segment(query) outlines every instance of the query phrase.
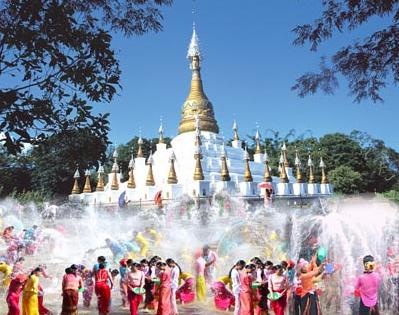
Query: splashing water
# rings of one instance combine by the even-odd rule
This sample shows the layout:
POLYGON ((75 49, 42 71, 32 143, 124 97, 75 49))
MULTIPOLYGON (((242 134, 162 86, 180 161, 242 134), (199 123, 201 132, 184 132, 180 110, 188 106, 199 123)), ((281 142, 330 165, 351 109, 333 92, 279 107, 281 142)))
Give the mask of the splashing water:
MULTIPOLYGON (((91 266, 99 255, 104 255, 117 269, 117 259, 106 245, 106 238, 126 244, 133 239, 133 231, 143 231, 150 226, 163 236, 160 243, 150 239, 148 256, 156 254, 164 258, 172 257, 179 262, 183 270, 192 271, 194 252, 209 243, 219 255, 218 276, 226 275, 235 261, 239 259, 250 260, 254 255, 277 263, 289 259, 296 261, 300 258, 309 259, 320 245, 328 250, 327 262, 334 264, 335 272, 327 276, 319 285, 320 301, 325 314, 351 314, 357 303, 353 294, 356 276, 362 272, 362 257, 369 254, 373 255, 379 263, 384 278, 380 296, 380 309, 391 310, 398 307, 398 271, 391 268, 395 263, 399 264, 399 220, 398 207, 384 200, 375 198, 331 198, 327 200, 319 200, 303 208, 280 204, 266 208, 262 205, 251 205, 242 200, 232 198, 226 194, 221 194, 211 202, 199 202, 186 197, 169 205, 164 209, 126 209, 106 208, 98 209, 92 206, 81 209, 75 205, 63 205, 57 208, 56 214, 50 218, 39 211, 35 205, 28 205, 23 209, 10 199, 0 204, 3 228, 13 224, 18 232, 36 223, 41 228, 41 243, 36 254, 27 257, 26 267, 33 267, 44 262, 53 278, 42 280, 46 293, 47 302, 58 311, 60 307, 59 290, 64 268, 73 263, 91 266)), ((0 242, 0 256, 6 255, 6 245, 0 242)), ((1 313, 5 310, 0 306, 1 313)))

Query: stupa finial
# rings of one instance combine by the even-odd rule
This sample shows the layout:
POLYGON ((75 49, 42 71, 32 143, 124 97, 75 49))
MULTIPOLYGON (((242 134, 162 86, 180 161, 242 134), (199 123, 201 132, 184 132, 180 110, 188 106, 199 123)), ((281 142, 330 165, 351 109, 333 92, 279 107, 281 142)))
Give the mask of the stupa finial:
POLYGON ((321 184, 327 184, 329 183, 328 178, 325 171, 326 166, 324 161, 322 157, 320 157, 320 165, 319 165, 321 169, 322 175, 321 180, 321 184))
POLYGON ((159 138, 158 143, 162 144, 163 142, 164 144, 164 135, 163 120, 161 116, 160 121, 160 126, 158 131, 159 133, 159 138))

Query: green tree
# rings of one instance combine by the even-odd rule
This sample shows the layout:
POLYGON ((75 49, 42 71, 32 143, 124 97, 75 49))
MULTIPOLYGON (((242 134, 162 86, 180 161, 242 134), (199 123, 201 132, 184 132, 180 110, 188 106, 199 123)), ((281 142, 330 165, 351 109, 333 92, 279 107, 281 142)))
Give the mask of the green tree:
POLYGON ((320 44, 329 39, 336 33, 342 33, 355 30, 371 20, 383 18, 390 21, 390 25, 381 28, 370 35, 356 40, 351 44, 342 47, 329 58, 322 58, 319 72, 308 72, 298 78, 293 88, 302 97, 320 90, 328 94, 332 94, 338 86, 337 76, 341 75, 347 79, 350 92, 356 102, 366 99, 370 99, 375 102, 382 101, 381 90, 391 82, 397 84, 399 80, 399 0, 377 0, 373 1, 351 0, 321 0, 323 10, 319 18, 310 23, 297 26, 293 31, 296 35, 294 45, 302 45, 309 44, 311 51, 317 51, 320 44))
POLYGON ((331 182, 334 186, 335 192, 346 194, 352 194, 361 192, 363 184, 362 177, 360 173, 355 171, 349 166, 339 166, 329 172, 329 177, 331 182))
POLYGON ((107 146, 107 142, 99 137, 88 128, 81 130, 69 130, 51 136, 43 143, 36 147, 32 151, 32 185, 33 189, 46 192, 50 195, 59 195, 64 196, 70 194, 73 183, 73 175, 78 166, 81 175, 80 184, 81 186, 83 183, 84 170, 98 167, 98 161, 105 161, 105 154, 107 146))
POLYGON ((71 0, 1 0, 0 5, 0 80, 2 84, 0 88, 0 129, 3 133, 0 143, 4 144, 9 152, 15 154, 21 150, 23 143, 39 144, 50 135, 64 131, 90 128, 100 138, 107 137, 107 115, 97 114, 93 111, 92 104, 110 101, 118 90, 120 81, 120 68, 111 45, 112 32, 119 31, 128 36, 134 34, 141 35, 148 31, 160 31, 162 16, 159 10, 160 6, 171 4, 172 0, 106 0, 102 1, 90 0, 85 1, 71 0))

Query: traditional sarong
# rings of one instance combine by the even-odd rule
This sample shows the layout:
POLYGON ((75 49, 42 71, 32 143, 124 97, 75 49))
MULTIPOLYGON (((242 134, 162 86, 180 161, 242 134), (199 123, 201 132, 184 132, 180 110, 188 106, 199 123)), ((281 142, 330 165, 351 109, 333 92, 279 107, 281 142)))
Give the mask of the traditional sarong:
POLYGON ((197 276, 196 279, 196 293, 198 301, 205 301, 206 295, 206 286, 205 277, 203 276, 197 276))
POLYGON ((19 304, 20 296, 20 292, 16 292, 18 293, 9 293, 7 296, 6 300, 8 307, 8 311, 7 315, 20 315, 20 309, 19 304))
POLYGON ((61 315, 77 315, 79 297, 78 292, 79 291, 73 290, 65 290, 63 293, 62 310, 61 315))
POLYGON ((318 298, 316 293, 307 293, 306 295, 301 298, 301 315, 321 315, 321 309, 319 303, 318 298))
POLYGON ((143 300, 142 295, 135 294, 131 289, 129 289, 127 295, 128 300, 130 309, 130 314, 132 315, 136 315, 138 314, 139 306, 142 301, 143 300))
MULTIPOLYGON (((271 301, 270 306, 271 304, 271 309, 274 311, 275 315, 284 315, 287 302, 287 298, 286 294, 284 294, 277 300, 271 301)), ((286 290, 276 290, 274 292, 282 293, 286 290)))
POLYGON ((33 292, 24 291, 23 293, 22 304, 22 314, 25 315, 40 315, 39 313, 38 298, 37 293, 33 292))
POLYGON ((169 271, 166 271, 161 273, 160 278, 161 281, 159 289, 159 298, 158 302, 157 315, 170 315, 172 311, 171 302, 171 297, 170 278, 171 276, 169 271))
POLYGON ((194 287, 195 283, 194 278, 189 278, 187 279, 186 279, 183 285, 177 290, 176 294, 176 298, 178 301, 179 299, 182 304, 187 304, 192 302, 195 300, 195 296, 194 287))
POLYGON ((214 303, 216 308, 223 311, 228 311, 231 307, 235 305, 235 298, 233 294, 229 291, 227 290, 226 286, 223 282, 219 281, 218 281, 213 284, 212 289, 213 294, 214 292, 214 303))
POLYGON ((104 315, 109 313, 110 311, 111 290, 107 282, 103 281, 99 282, 96 282, 95 287, 95 292, 97 296, 97 302, 99 314, 104 315))

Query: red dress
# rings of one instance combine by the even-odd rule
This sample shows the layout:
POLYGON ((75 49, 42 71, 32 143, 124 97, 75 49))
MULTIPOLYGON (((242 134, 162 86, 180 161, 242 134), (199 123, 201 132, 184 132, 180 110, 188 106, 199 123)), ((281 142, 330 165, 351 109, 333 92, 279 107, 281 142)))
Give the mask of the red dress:
POLYGON ((110 310, 111 290, 108 282, 110 281, 109 274, 107 270, 103 269, 99 269, 96 274, 95 291, 98 301, 98 308, 99 314, 104 315, 102 314, 107 314, 111 311, 110 310))
POLYGON ((252 277, 248 274, 244 272, 244 273, 241 274, 240 278, 241 282, 240 301, 240 315, 254 315, 254 309, 252 291, 252 277))
POLYGON ((19 315, 21 314, 19 305, 20 295, 22 291, 23 285, 18 279, 13 279, 10 284, 8 289, 8 293, 6 299, 7 304, 9 309, 7 315, 19 315))
POLYGON ((166 271, 161 272, 159 278, 160 278, 159 295, 158 307, 157 311, 157 315, 170 315, 172 310, 171 303, 171 275, 169 270, 164 270, 166 271))

